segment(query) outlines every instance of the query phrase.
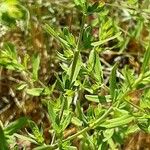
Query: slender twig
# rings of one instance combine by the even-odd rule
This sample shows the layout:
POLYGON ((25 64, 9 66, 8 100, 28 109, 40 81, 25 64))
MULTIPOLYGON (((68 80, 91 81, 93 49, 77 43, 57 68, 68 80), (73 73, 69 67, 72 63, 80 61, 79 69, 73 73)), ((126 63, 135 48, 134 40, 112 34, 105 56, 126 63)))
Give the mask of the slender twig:
POLYGON ((79 37, 77 45, 77 50, 80 51, 80 48, 82 40, 84 29, 85 22, 86 16, 87 15, 83 14, 82 19, 81 28, 79 37))
MULTIPOLYGON (((96 120, 91 124, 85 128, 78 132, 74 134, 63 140, 62 141, 62 142, 66 142, 67 141, 72 140, 82 134, 90 130, 95 128, 95 127, 101 123, 101 121, 103 121, 112 111, 114 107, 117 103, 117 107, 118 107, 122 100, 131 92, 129 88, 119 99, 121 100, 119 101, 118 101, 111 106, 109 108, 100 118, 96 120)), ((129 101, 125 99, 125 101, 134 107, 143 112, 146 113, 143 109, 129 101)), ((51 148, 56 148, 58 145, 58 143, 54 143, 56 144, 51 145, 51 148)))
POLYGON ((128 100, 125 99, 125 101, 137 109, 145 113, 146 113, 146 111, 137 105, 128 100))
MULTIPOLYGON (((62 141, 63 144, 64 142, 72 140, 82 134, 94 128, 98 125, 99 125, 102 120, 103 122, 103 118, 104 120, 110 113, 113 109, 114 106, 113 106, 109 107, 109 109, 98 119, 97 119, 91 124, 85 128, 78 132, 74 134, 63 140, 62 141)), ((56 148, 58 145, 58 143, 53 144, 55 145, 51 145, 51 148, 56 148)))

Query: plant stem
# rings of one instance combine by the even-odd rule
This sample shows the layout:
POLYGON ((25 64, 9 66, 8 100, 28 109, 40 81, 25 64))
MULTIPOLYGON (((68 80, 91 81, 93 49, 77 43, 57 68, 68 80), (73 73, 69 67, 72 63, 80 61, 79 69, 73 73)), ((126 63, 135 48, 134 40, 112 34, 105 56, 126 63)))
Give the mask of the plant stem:
MULTIPOLYGON (((67 138, 63 140, 62 139, 62 143, 66 142, 67 141, 72 140, 82 134, 94 128, 98 125, 99 125, 101 121, 107 117, 113 109, 114 106, 113 106, 109 107, 109 108, 100 118, 96 120, 91 124, 85 128, 75 134, 71 136, 70 136, 67 138)), ((53 149, 56 148, 57 148, 59 143, 55 143, 55 144, 49 146, 53 149)))
POLYGON ((86 16, 87 15, 83 14, 82 19, 81 28, 79 37, 77 45, 77 50, 80 51, 81 44, 83 36, 84 30, 84 28, 86 16))
POLYGON ((89 130, 94 128, 105 118, 106 118, 113 109, 113 106, 111 106, 102 116, 91 124, 87 127, 73 135, 68 137, 68 138, 63 140, 62 142, 65 142, 71 140, 84 133, 85 132, 89 131, 89 130))
MULTIPOLYGON (((70 81, 72 81, 74 73, 77 63, 77 62, 79 58, 81 48, 81 44, 84 31, 84 26, 86 17, 87 16, 83 14, 82 20, 80 33, 79 38, 77 44, 77 46, 75 50, 73 61, 71 71, 70 81)), ((71 84, 70 85, 71 87, 71 84)))
MULTIPOLYGON (((67 138, 63 140, 62 139, 62 143, 67 141, 72 140, 82 134, 92 129, 93 129, 103 121, 103 119, 105 119, 112 111, 114 107, 115 105, 116 107, 116 103, 118 107, 119 106, 118 101, 111 106, 109 108, 100 118, 96 120, 91 124, 85 128, 71 136, 70 136, 67 138)), ((125 101, 134 107, 145 113, 145 111, 136 105, 129 101, 125 100, 125 101)), ((120 99, 119 97, 120 101, 119 104, 123 98, 129 94, 130 90, 127 90, 121 97, 120 99)), ((53 144, 55 145, 50 145, 54 148, 56 148, 58 145, 58 143, 53 144)))
POLYGON ((146 113, 146 111, 137 105, 133 103, 132 102, 125 99, 125 101, 134 107, 142 112, 146 113))

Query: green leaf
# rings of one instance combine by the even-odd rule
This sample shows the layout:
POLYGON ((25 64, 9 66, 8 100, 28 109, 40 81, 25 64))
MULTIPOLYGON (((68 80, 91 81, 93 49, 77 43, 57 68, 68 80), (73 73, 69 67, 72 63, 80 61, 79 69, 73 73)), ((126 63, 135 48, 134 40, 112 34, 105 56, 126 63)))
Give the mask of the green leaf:
POLYGON ((70 111, 65 118, 66 119, 63 118, 61 122, 62 126, 62 131, 64 131, 70 123, 72 118, 72 113, 70 111))
POLYGON ((140 129, 136 123, 134 126, 134 123, 131 127, 130 125, 130 129, 129 127, 127 131, 126 130, 126 135, 130 135, 138 132, 139 130, 140 132, 140 129))
POLYGON ((35 137, 36 141, 40 144, 44 143, 44 139, 42 133, 40 132, 38 126, 34 123, 36 122, 30 121, 28 122, 33 134, 35 137))
POLYGON ((6 142, 6 138, 3 130, 1 126, 0 127, 0 149, 3 150, 9 150, 7 140, 6 142))
POLYGON ((150 125, 150 119, 145 118, 147 117, 144 118, 145 117, 138 119, 138 123, 137 123, 139 128, 145 132, 148 133, 150 133, 149 129, 150 125))
POLYGON ((61 33, 55 31, 52 27, 47 24, 45 24, 44 28, 46 32, 50 34, 50 35, 54 37, 64 46, 70 48, 69 43, 58 35, 61 33))
POLYGON ((23 60, 23 65, 26 71, 28 68, 28 64, 30 57, 28 54, 25 54, 23 60))
POLYGON ((70 66, 67 73, 69 76, 71 84, 72 83, 75 81, 76 81, 78 75, 82 65, 81 55, 79 54, 78 56, 78 52, 75 52, 75 55, 73 61, 70 66))
POLYGON ((150 56, 150 42, 149 45, 144 55, 144 58, 141 69, 144 74, 149 64, 150 56))
POLYGON ((144 24, 144 20, 141 16, 141 19, 140 16, 136 24, 136 28, 134 32, 134 36, 136 40, 137 39, 138 41, 138 39, 141 35, 143 28, 144 24))
POLYGON ((65 148, 68 150, 77 150, 77 147, 73 146, 66 146, 65 148))
POLYGON ((95 74, 94 74, 96 78, 99 82, 101 85, 102 81, 102 68, 100 60, 98 53, 98 52, 95 51, 95 64, 94 68, 95 74))
POLYGON ((67 61, 67 58, 62 54, 57 51, 56 51, 58 58, 62 61, 67 61))
POLYGON ((102 101, 106 101, 106 97, 105 96, 91 95, 85 95, 85 98, 90 101, 94 102, 99 103, 102 101))
POLYGON ((4 45, 5 55, 6 55, 13 59, 17 60, 17 52, 15 46, 11 43, 5 43, 4 45))
POLYGON ((91 45, 95 47, 100 46, 103 44, 107 43, 107 42, 117 38, 120 36, 121 32, 120 32, 115 35, 111 37, 104 40, 99 41, 95 42, 94 41, 91 45))
POLYGON ((103 6, 106 4, 103 2, 97 2, 99 1, 95 2, 94 4, 88 6, 87 10, 88 14, 89 15, 94 13, 95 12, 100 12, 104 11, 103 6))
POLYGON ((27 10, 22 6, 18 0, 6 0, 2 2, 0 2, 0 22, 8 25, 11 25, 16 23, 16 20, 23 19, 24 19, 25 15, 27 10))
POLYGON ((40 96, 42 93, 44 89, 45 88, 34 88, 30 89, 26 89, 26 93, 33 96, 40 96))
POLYGON ((64 91, 65 87, 64 83, 63 82, 58 75, 57 73, 56 75, 55 75, 57 80, 56 83, 58 86, 60 91, 64 91))
POLYGON ((32 75, 33 79, 37 80, 38 78, 38 72, 40 64, 40 56, 38 54, 34 54, 36 55, 33 55, 32 60, 32 65, 33 69, 32 67, 33 71, 32 69, 32 75))
POLYGON ((64 38, 68 43, 71 47, 71 48, 75 48, 76 46, 75 40, 74 36, 70 33, 68 28, 64 28, 63 31, 63 36, 64 38))
POLYGON ((47 104, 48 110, 49 118, 52 124, 53 129, 57 132, 59 132, 59 128, 56 122, 56 117, 57 117, 56 113, 54 109, 54 106, 50 103, 52 102, 48 102, 47 104))
POLYGON ((84 48, 87 49, 93 47, 91 46, 92 36, 92 31, 91 26, 89 26, 85 28, 83 35, 83 40, 84 48))
POLYGON ((54 147, 50 145, 44 145, 42 146, 38 146, 35 148, 32 149, 34 150, 50 150, 54 149, 54 147))
POLYGON ((4 131, 6 133, 4 134, 11 135, 15 133, 27 124, 28 119, 25 117, 21 117, 23 118, 20 118, 15 121, 11 123, 6 127, 5 127, 4 131))
POLYGON ((77 5, 83 6, 84 3, 85 5, 86 1, 87 0, 74 0, 75 5, 79 6, 77 5))
POLYGON ((14 133, 14 136, 18 138, 19 139, 23 140, 24 141, 28 141, 34 144, 38 145, 37 141, 31 138, 20 134, 14 133))
POLYGON ((87 3, 88 5, 87 0, 74 0, 74 2, 78 9, 82 11, 83 13, 87 13, 87 3))
POLYGON ((23 90, 26 86, 27 88, 27 83, 21 83, 15 88, 18 90, 23 90))
POLYGON ((76 106, 78 117, 81 121, 82 120, 84 125, 87 125, 88 124, 87 120, 87 116, 85 116, 85 113, 84 115, 83 110, 80 104, 80 101, 77 101, 76 106))
POLYGON ((103 142, 105 142, 109 140, 113 135, 114 133, 114 129, 108 129, 104 131, 103 134, 105 138, 104 137, 103 142))
POLYGON ((115 92, 117 87, 116 84, 116 71, 118 64, 116 63, 112 69, 109 81, 110 86, 109 84, 110 90, 110 94, 112 99, 116 98, 115 97, 115 92))
POLYGON ((101 84, 103 79, 102 68, 98 52, 96 50, 92 50, 90 53, 89 57, 88 64, 87 66, 90 73, 92 72, 94 74, 92 74, 96 79, 99 83, 100 84, 101 84))
POLYGON ((107 120, 99 126, 107 128, 113 128, 125 125, 127 125, 134 120, 134 117, 129 115, 130 114, 126 114, 122 116, 117 118, 107 120))
POLYGON ((96 51, 92 50, 89 55, 88 65, 87 65, 89 72, 92 72, 93 68, 94 70, 95 60, 95 52, 96 51))
POLYGON ((24 70, 24 66, 18 62, 18 59, 17 52, 14 45, 10 43, 6 43, 4 46, 4 50, 1 50, 0 53, 0 65, 7 69, 11 70, 20 71, 24 70))
MULTIPOLYGON (((125 67, 122 71, 123 75, 125 79, 124 81, 125 87, 130 87, 128 88, 132 89, 132 85, 135 81, 135 77, 134 70, 133 69, 129 69, 126 65, 125 67)), ((123 85, 122 86, 123 88, 123 85)))
POLYGON ((99 5, 99 2, 95 2, 93 5, 89 6, 87 12, 88 10, 88 14, 92 13, 96 11, 99 5))
POLYGON ((76 117, 73 117, 71 120, 72 124, 73 124, 80 127, 83 125, 83 122, 76 117))
POLYGON ((59 38, 57 32, 55 32, 55 31, 52 27, 47 24, 46 23, 44 27, 45 31, 46 31, 51 35, 55 37, 55 38, 59 38))

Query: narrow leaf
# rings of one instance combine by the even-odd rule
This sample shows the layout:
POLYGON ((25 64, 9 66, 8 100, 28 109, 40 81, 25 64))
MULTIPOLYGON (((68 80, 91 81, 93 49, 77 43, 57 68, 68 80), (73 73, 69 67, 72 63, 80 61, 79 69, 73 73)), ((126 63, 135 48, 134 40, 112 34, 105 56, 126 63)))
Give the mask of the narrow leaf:
POLYGON ((7 51, 8 55, 12 56, 11 57, 11 58, 16 59, 17 59, 17 52, 15 46, 11 43, 5 43, 4 46, 5 51, 7 51))
POLYGON ((74 0, 75 5, 77 5, 78 7, 78 5, 82 6, 86 1, 87 0, 74 0))
POLYGON ((99 83, 101 83, 103 78, 102 72, 102 68, 98 52, 96 50, 92 50, 90 53, 88 63, 88 71, 93 73, 93 75, 99 83))
POLYGON ((91 95, 85 95, 85 98, 90 101, 94 102, 99 103, 102 101, 106 101, 106 100, 105 96, 91 95))
POLYGON ((23 118, 20 118, 17 120, 9 124, 4 130, 5 134, 9 135, 13 135, 11 134, 15 133, 27 124, 27 118, 25 117, 21 117, 23 118))
POLYGON ((89 72, 93 72, 92 71, 94 67, 95 61, 95 51, 93 50, 92 49, 89 55, 88 66, 87 64, 89 72))
POLYGON ((71 121, 71 123, 79 127, 81 127, 83 123, 83 122, 76 117, 73 117, 71 121))
POLYGON ((68 70, 68 73, 66 74, 68 74, 70 78, 70 82, 73 83, 75 81, 76 81, 78 75, 81 68, 82 63, 81 59, 81 55, 79 54, 77 53, 79 52, 75 52, 75 55, 73 61, 68 70))
POLYGON ((150 42, 149 45, 144 55, 144 59, 142 65, 142 69, 141 69, 143 73, 144 73, 149 63, 150 57, 150 42))
POLYGON ((44 141, 43 135, 42 134, 39 130, 38 126, 36 125, 37 124, 32 121, 29 121, 29 125, 31 129, 33 134, 35 137, 36 141, 40 144, 42 144, 44 141))
POLYGON ((21 90, 25 88, 26 86, 27 88, 27 83, 23 83, 25 82, 21 83, 16 87, 17 90, 21 90))
POLYGON ((81 106, 79 101, 78 100, 76 104, 77 112, 78 116, 80 120, 82 120, 85 125, 87 125, 88 124, 87 119, 87 118, 83 112, 83 110, 81 106))
POLYGON ((47 24, 46 23, 44 27, 45 31, 46 31, 51 35, 55 37, 55 38, 59 38, 58 37, 57 31, 56 33, 55 31, 52 27, 47 24))
POLYGON ((116 118, 108 120, 103 124, 100 126, 107 128, 113 128, 125 125, 127 125, 134 120, 134 117, 132 116, 127 115, 123 115, 123 116, 116 118))
POLYGON ((68 125, 70 124, 72 116, 72 113, 70 113, 65 117, 67 118, 63 119, 62 124, 62 130, 65 130, 68 125))
POLYGON ((110 94, 113 100, 115 96, 116 84, 116 73, 117 65, 116 63, 112 69, 109 81, 110 86, 109 84, 110 90, 110 94))
POLYGON ((45 31, 46 31, 51 35, 57 39, 63 46, 70 47, 67 41, 62 38, 59 36, 59 32, 56 32, 52 27, 47 24, 46 23, 44 27, 45 31))
POLYGON ((33 79, 37 80, 38 78, 38 72, 40 64, 40 56, 38 54, 34 54, 36 55, 33 55, 32 60, 32 65, 33 69, 32 67, 33 71, 32 69, 32 75, 33 79))
POLYGON ((28 141, 34 144, 38 145, 37 141, 36 141, 33 139, 29 137, 19 134, 16 133, 13 135, 19 139, 23 140, 24 141, 28 141))
POLYGON ((95 47, 99 46, 105 43, 107 43, 107 42, 119 37, 121 33, 120 31, 119 33, 118 33, 115 35, 111 37, 101 41, 95 42, 94 41, 91 45, 95 47))
POLYGON ((98 53, 98 52, 95 51, 95 64, 94 68, 95 74, 94 74, 96 78, 99 82, 100 84, 102 81, 102 68, 100 60, 98 53))
POLYGON ((31 88, 33 89, 28 89, 26 90, 27 94, 34 96, 40 96, 42 93, 44 89, 45 88, 31 88))
POLYGON ((7 141, 6 140, 4 132, 1 126, 0 127, 0 149, 3 150, 9 150, 7 141))
POLYGON ((56 114, 54 110, 53 106, 50 101, 49 103, 48 101, 48 107, 47 105, 48 109, 49 118, 55 131, 59 131, 57 130, 59 129, 57 124, 56 121, 56 114))
POLYGON ((134 120, 134 117, 129 117, 119 122, 115 122, 107 125, 104 127, 109 128, 113 128, 125 125, 127 125, 134 120))

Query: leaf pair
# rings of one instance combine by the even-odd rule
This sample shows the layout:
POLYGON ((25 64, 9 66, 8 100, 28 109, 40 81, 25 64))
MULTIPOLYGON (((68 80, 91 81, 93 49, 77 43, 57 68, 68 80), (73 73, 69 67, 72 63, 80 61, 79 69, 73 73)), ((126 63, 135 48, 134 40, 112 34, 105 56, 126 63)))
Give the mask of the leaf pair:
POLYGON ((64 115, 61 120, 61 122, 58 115, 55 109, 54 108, 54 107, 51 102, 49 102, 47 103, 49 118, 52 124, 53 129, 54 129, 56 134, 58 135, 62 133, 69 124, 71 122, 72 114, 68 112, 68 113, 65 118, 64 115))
POLYGON ((88 14, 89 15, 96 12, 100 12, 102 10, 102 6, 105 4, 103 3, 102 2, 100 6, 100 2, 96 2, 90 5, 90 4, 91 3, 86 0, 74 0, 74 2, 78 9, 80 9, 83 13, 84 14, 88 14))

